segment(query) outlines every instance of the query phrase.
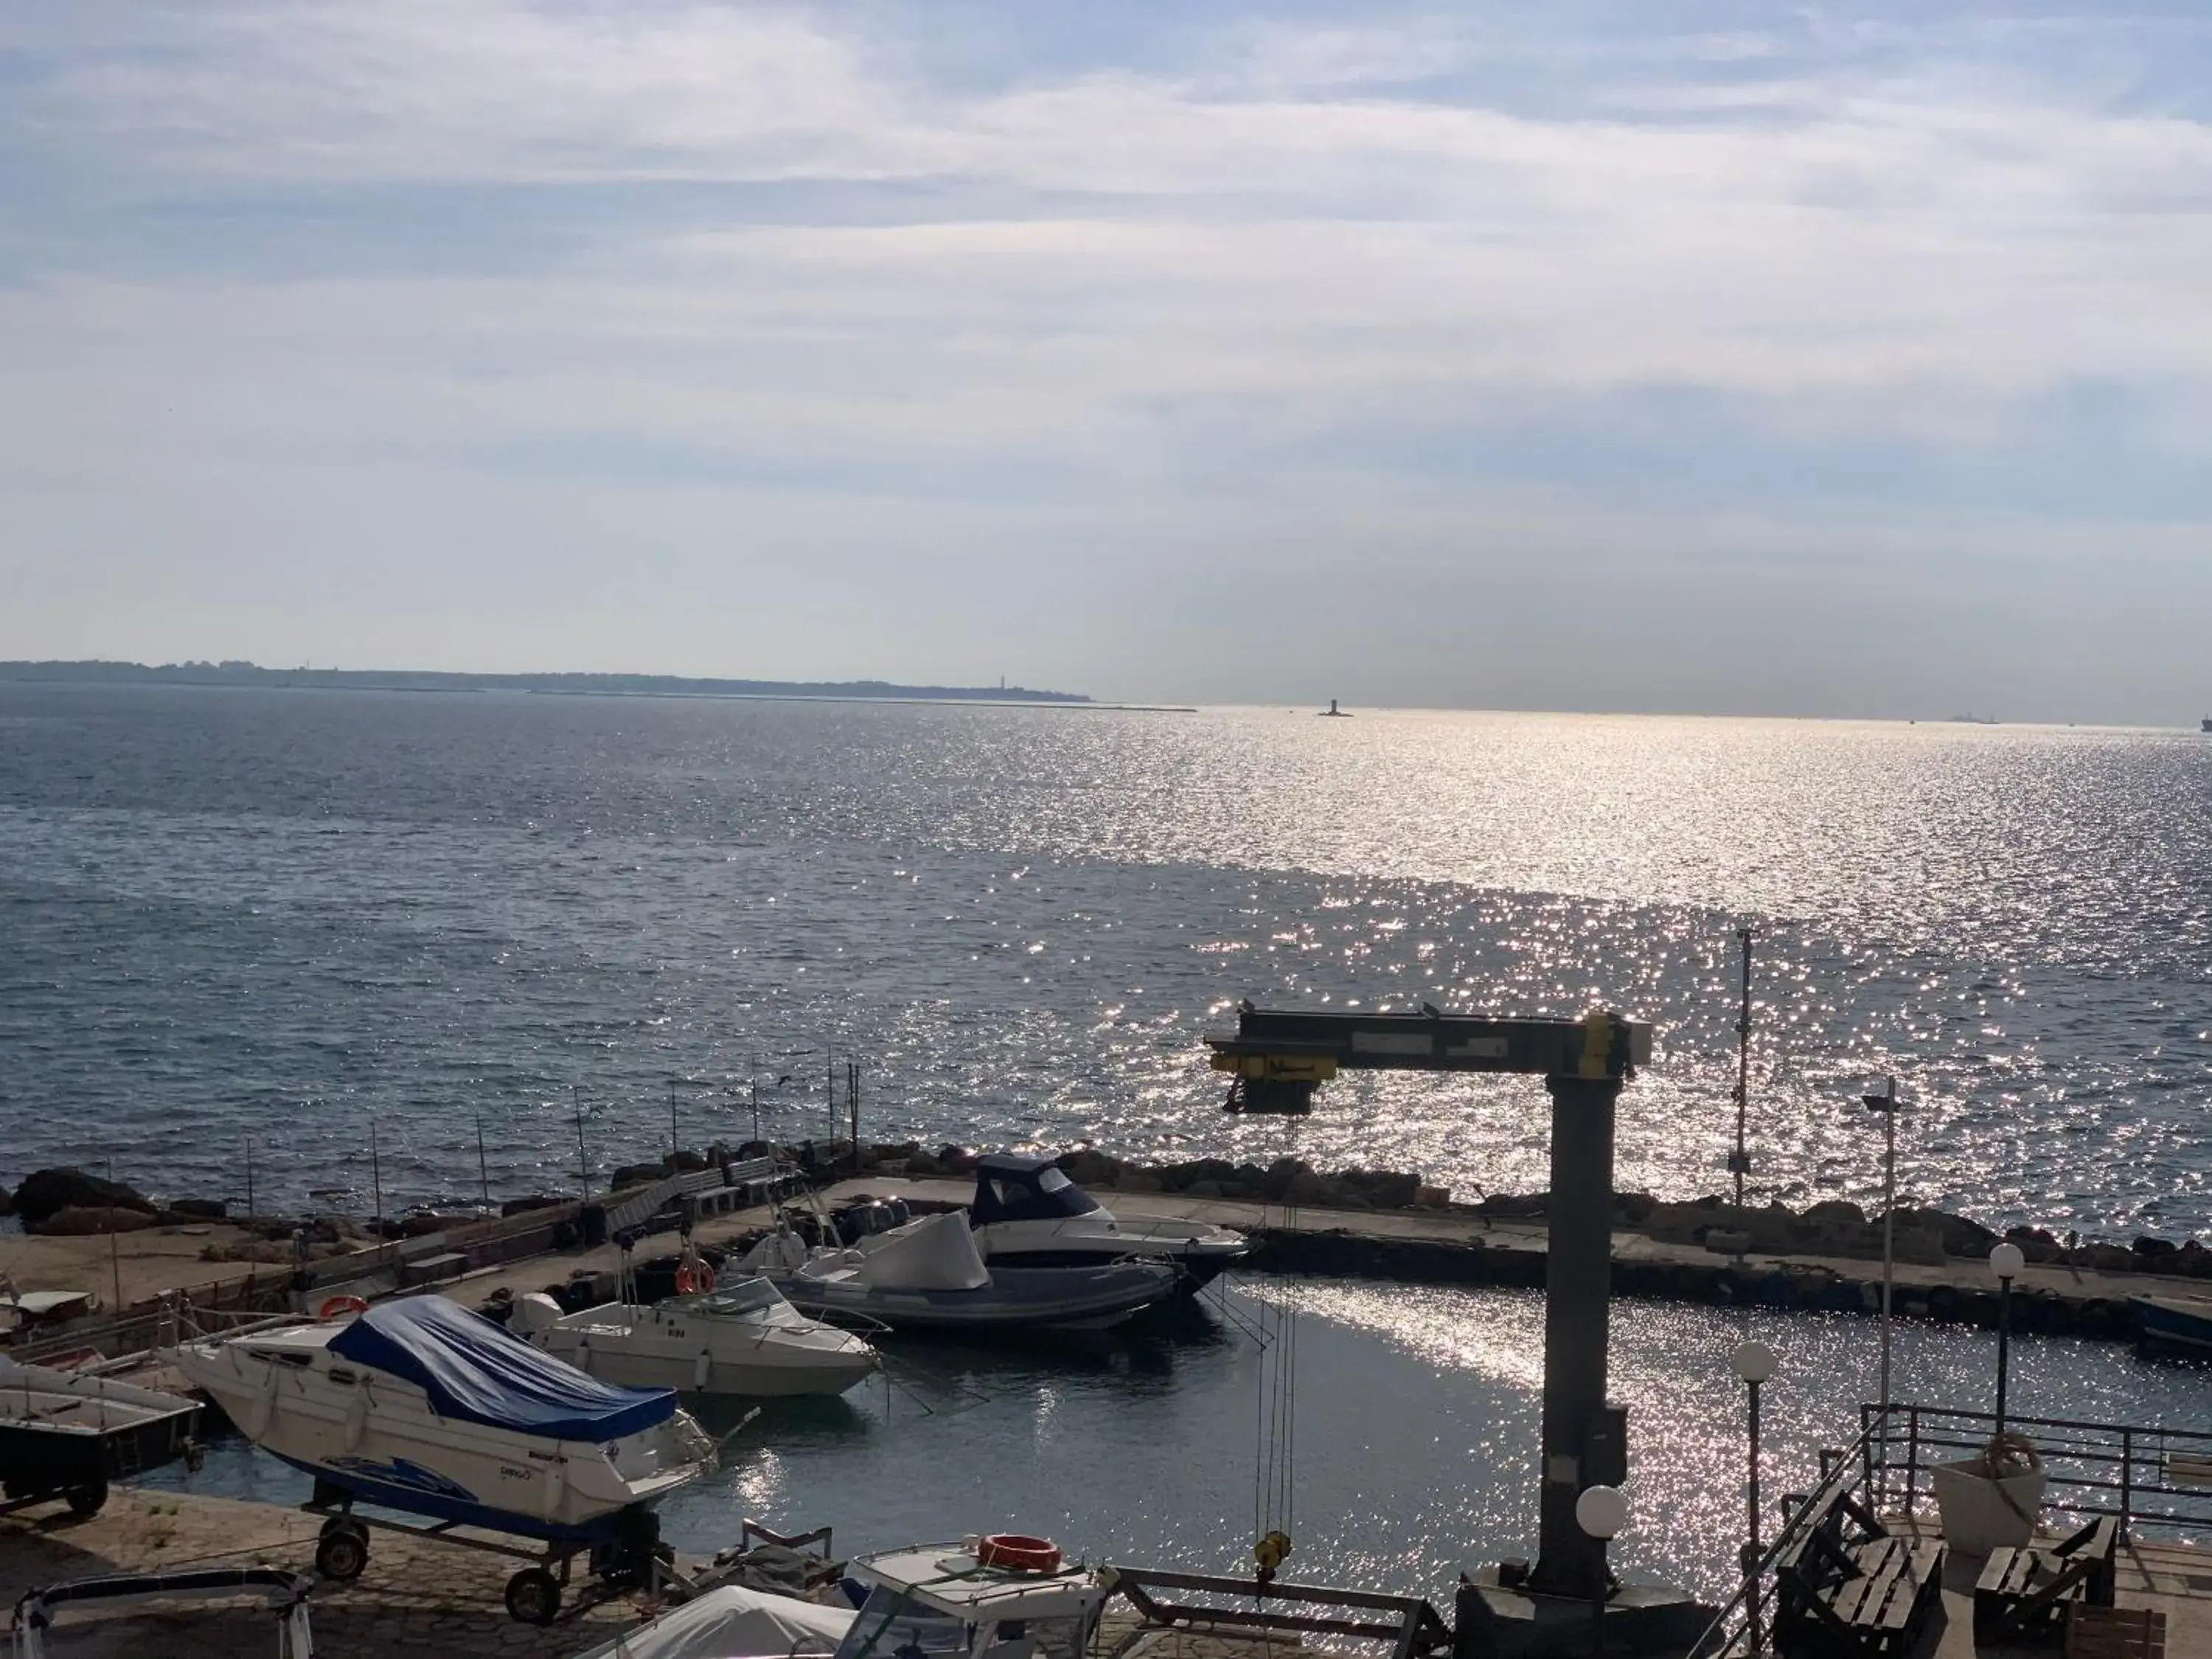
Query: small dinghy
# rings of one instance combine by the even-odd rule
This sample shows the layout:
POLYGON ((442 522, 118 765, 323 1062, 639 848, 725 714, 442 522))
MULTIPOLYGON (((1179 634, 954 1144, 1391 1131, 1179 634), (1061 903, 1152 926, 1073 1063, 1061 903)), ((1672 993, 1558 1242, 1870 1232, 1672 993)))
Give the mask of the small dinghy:
POLYGON ((110 1481, 163 1466, 190 1452, 201 1407, 190 1399, 100 1376, 29 1364, 0 1356, 0 1488, 11 1508, 61 1498, 79 1516, 90 1516, 104 1506, 110 1481))
POLYGON ((756 1398, 841 1394, 876 1370, 879 1358, 864 1339, 802 1314, 764 1277, 748 1275, 648 1306, 625 1298, 564 1316, 552 1297, 537 1292, 518 1299, 510 1328, 547 1352, 608 1383, 756 1398))
POLYGON ((950 1211, 868 1237, 856 1249, 808 1248, 785 1227, 762 1239, 739 1264, 744 1271, 762 1273, 801 1311, 824 1319, 904 1330, 988 1332, 1108 1328, 1176 1292, 1177 1271, 1163 1261, 1127 1261, 1079 1267, 988 1269, 963 1212, 950 1211))

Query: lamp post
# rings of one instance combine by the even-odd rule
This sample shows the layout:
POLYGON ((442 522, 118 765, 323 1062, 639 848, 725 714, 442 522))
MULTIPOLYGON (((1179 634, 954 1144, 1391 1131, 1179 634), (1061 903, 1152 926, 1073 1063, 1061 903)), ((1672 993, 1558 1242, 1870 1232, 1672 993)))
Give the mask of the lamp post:
POLYGON ((1893 1217, 1896 1193, 1896 1118, 1899 1107, 1895 1078, 1886 1078, 1883 1093, 1862 1097, 1865 1106, 1882 1117, 1885 1129, 1885 1173, 1883 1228, 1883 1269, 1879 1337, 1878 1438, 1882 1471, 1886 1480, 1891 1402, 1892 1312, 1893 1287, 1893 1217))
POLYGON ((1990 1262, 2000 1283, 1995 1439, 2002 1440, 2006 1430, 2009 1334, 2009 1308, 2012 1280, 2025 1267, 2023 1252, 2009 1241, 1999 1243, 1990 1252, 1990 1262))
POLYGON ((1752 1339, 1739 1346, 1733 1358, 1736 1373, 1747 1385, 1748 1458, 1747 1492, 1747 1535, 1742 1555, 1742 1567, 1749 1583, 1747 1603, 1748 1653, 1754 1659, 1762 1651, 1759 1566, 1761 1550, 1759 1519, 1760 1386, 1772 1376, 1777 1365, 1776 1355, 1764 1344, 1752 1339))
MULTIPOLYGON (((1616 1487, 1601 1485, 1585 1488, 1577 1498, 1573 1510, 1576 1524, 1583 1533, 1599 1544, 1601 1556, 1604 1547, 1625 1528, 1628 1515, 1626 1499, 1616 1487)), ((1601 1655, 1604 1645, 1603 1619, 1611 1577, 1609 1569, 1598 1572, 1592 1583, 1592 1654, 1601 1655)))

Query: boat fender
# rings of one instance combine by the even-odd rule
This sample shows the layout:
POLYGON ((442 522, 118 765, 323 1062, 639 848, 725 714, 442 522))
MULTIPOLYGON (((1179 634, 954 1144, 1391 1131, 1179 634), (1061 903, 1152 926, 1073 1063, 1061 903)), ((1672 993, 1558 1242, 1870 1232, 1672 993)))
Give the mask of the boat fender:
POLYGON ((694 1369, 694 1388, 702 1392, 707 1389, 711 1370, 711 1353, 708 1349, 702 1349, 696 1359, 694 1369))
POLYGON ((710 1291, 715 1288, 716 1278, 713 1267, 702 1261, 696 1264, 687 1263, 678 1267, 674 1279, 678 1293, 687 1295, 710 1291))
POLYGON ((343 1294, 326 1298, 318 1309, 318 1318, 325 1322, 334 1321, 342 1317, 357 1316, 368 1310, 368 1303, 358 1295, 343 1294))
POLYGON ((975 1554, 980 1565, 1012 1571, 1046 1573, 1056 1572, 1061 1562, 1061 1551, 1049 1540, 1021 1534, 992 1534, 981 1540, 975 1554))

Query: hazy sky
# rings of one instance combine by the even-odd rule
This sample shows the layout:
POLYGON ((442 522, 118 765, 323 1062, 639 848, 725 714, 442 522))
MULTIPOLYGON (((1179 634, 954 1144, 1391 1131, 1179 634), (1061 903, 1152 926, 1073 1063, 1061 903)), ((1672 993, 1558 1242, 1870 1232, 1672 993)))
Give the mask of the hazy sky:
POLYGON ((2201 0, 2113 11, 1534 0, 1512 6, 848 3, 813 10, 682 0, 23 3, 0 8, 0 656, 252 657, 265 662, 1020 681, 1135 697, 1257 701, 2191 720, 2212 702, 2212 10, 2201 0))

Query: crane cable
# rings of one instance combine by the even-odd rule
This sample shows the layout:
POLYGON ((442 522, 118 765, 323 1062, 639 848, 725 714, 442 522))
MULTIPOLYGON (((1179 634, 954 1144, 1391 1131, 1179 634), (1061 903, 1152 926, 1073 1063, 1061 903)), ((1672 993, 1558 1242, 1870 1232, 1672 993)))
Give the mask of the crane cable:
MULTIPOLYGON (((1262 1586, 1271 1583, 1291 1551, 1295 1508, 1296 1406, 1297 1321, 1296 1306, 1286 1287, 1278 1286, 1272 1307, 1273 1338, 1256 1372, 1254 1551, 1256 1582, 1262 1586)), ((1259 1299, 1262 1328, 1266 1328, 1270 1304, 1264 1294, 1259 1299)), ((1284 1225, 1293 1225, 1294 1206, 1285 1205, 1284 1225)))

